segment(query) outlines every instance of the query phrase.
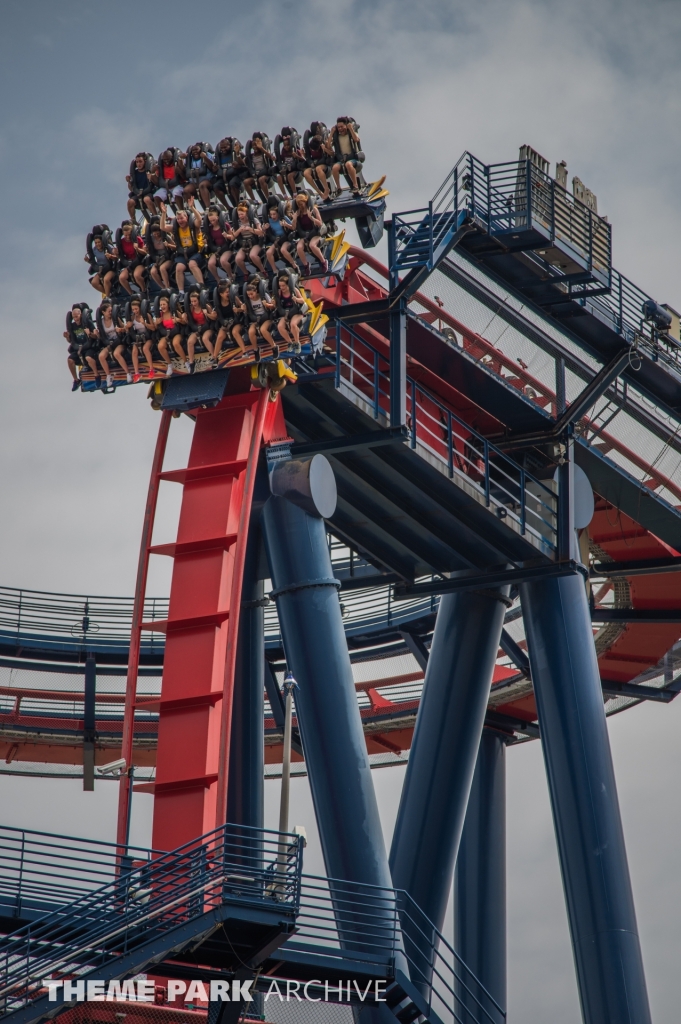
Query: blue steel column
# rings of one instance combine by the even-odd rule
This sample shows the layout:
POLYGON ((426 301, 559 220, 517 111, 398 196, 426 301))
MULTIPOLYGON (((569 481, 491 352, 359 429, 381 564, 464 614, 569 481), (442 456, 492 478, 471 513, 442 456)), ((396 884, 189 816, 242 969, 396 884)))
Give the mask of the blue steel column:
POLYGON ((471 592, 444 595, 441 600, 392 844, 390 859, 393 882, 397 888, 405 889, 433 924, 441 931, 451 887, 454 865, 460 841, 504 618, 508 588, 499 591, 471 592))
MULTIPOLYGON (((506 825, 505 740, 502 735, 489 729, 483 729, 456 865, 454 903, 454 947, 484 988, 490 993, 502 1009, 506 1008, 506 825)), ((475 1004, 461 986, 458 994, 462 1003, 474 1013, 475 1004)))
POLYGON ((283 497, 271 497, 263 509, 262 527, 288 664, 299 686, 294 699, 327 873, 333 878, 391 888, 391 881, 335 582, 327 544, 324 521, 308 514, 283 497))
POLYGON ((544 755, 584 1021, 588 1024, 650 1024, 650 1015, 636 919, 589 610, 583 579, 577 575, 522 584, 520 590, 544 755))
POLYGON ((235 676, 228 791, 227 821, 262 829, 264 822, 264 609, 262 604, 264 596, 264 581, 257 578, 260 547, 262 543, 258 528, 254 527, 251 531, 245 566, 235 676))

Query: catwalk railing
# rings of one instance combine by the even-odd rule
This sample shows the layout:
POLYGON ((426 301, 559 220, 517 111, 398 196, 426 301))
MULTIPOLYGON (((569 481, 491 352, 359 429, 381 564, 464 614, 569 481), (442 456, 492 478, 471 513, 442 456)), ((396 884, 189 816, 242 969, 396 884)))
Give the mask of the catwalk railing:
MULTIPOLYGON (((133 604, 132 598, 70 595, 0 587, 0 643, 11 657, 20 648, 23 660, 30 660, 32 650, 36 659, 55 660, 55 671, 84 671, 85 652, 93 651, 98 660, 98 675, 124 674, 125 667, 107 667, 114 656, 118 664, 124 666, 127 660, 133 604), (78 668, 62 668, 59 661, 77 662, 78 668)), ((360 588, 343 593, 344 624, 348 635, 393 627, 435 610, 433 601, 418 599, 392 607, 390 587, 376 588, 374 579, 367 576, 367 591, 360 588)), ((160 675, 165 639, 163 634, 144 633, 142 644, 143 655, 154 655, 154 664, 141 666, 141 676, 160 675)), ((276 607, 273 602, 265 607, 265 633, 267 646, 281 643, 276 607)), ((146 621, 167 618, 168 598, 148 598, 145 603, 146 621)), ((17 696, 14 688, 0 688, 0 712, 11 711, 17 696)), ((335 549, 332 554, 333 565, 341 570, 349 564, 347 556, 337 556, 335 549)), ((31 699, 28 694, 21 693, 23 709, 31 699)), ((112 694, 107 700, 112 703, 115 699, 112 694)))
POLYGON ((500 1024, 505 1020, 505 1013, 435 926, 426 917, 406 892, 304 874, 302 878, 301 896, 296 935, 283 947, 304 951, 313 959, 316 953, 327 961, 331 957, 339 960, 381 956, 394 963, 397 972, 406 967, 411 985, 422 998, 427 1019, 448 1024, 500 1024))
MULTIPOLYGON (((530 533, 553 551, 557 545, 557 498, 552 488, 532 475, 474 429, 412 377, 407 376, 407 420, 412 448, 423 446, 440 462, 450 478, 462 486, 473 489, 488 508, 492 508, 499 518, 508 519, 515 523, 521 535, 530 533)), ((335 386, 348 385, 368 404, 374 418, 390 421, 390 367, 388 357, 348 325, 337 323, 335 335, 335 386)))
MULTIPOLYGON (((121 871, 121 849, 108 843, 83 839, 71 839, 60 835, 0 826, 0 917, 20 919, 28 915, 44 914, 54 909, 56 905, 79 899, 86 893, 110 884, 121 871)), ((141 868, 152 860, 154 852, 145 848, 129 847, 127 853, 130 862, 141 868)))
POLYGON ((13 1013, 44 994, 43 979, 76 981, 94 974, 124 977, 119 968, 128 957, 134 973, 135 954, 153 938, 156 947, 162 948, 162 936, 228 902, 257 906, 272 905, 296 917, 296 934, 283 945, 314 966, 316 959, 344 961, 364 960, 402 971, 427 1009, 431 1020, 449 1024, 501 1024, 506 1015, 450 945, 405 892, 302 874, 302 849, 298 837, 228 824, 170 854, 130 847, 125 858, 117 845, 15 829, 0 829, 0 897, 5 917, 42 910, 42 916, 0 940, 0 1002, 5 1013, 13 1013))
MULTIPOLYGON (((80 647, 85 650, 111 653, 113 648, 126 657, 130 638, 133 599, 125 597, 104 597, 45 592, 5 587, 0 587, 0 643, 23 648, 25 652, 35 648, 47 653, 53 652, 56 658, 65 651, 80 647)), ((145 600, 145 618, 151 621, 167 617, 168 598, 152 598, 145 600)), ((164 638, 151 634, 143 639, 143 654, 161 654, 164 646, 164 638)))
POLYGON ((523 232, 538 231, 549 244, 556 242, 576 261, 577 266, 595 277, 601 286, 610 287, 611 251, 611 225, 528 160, 486 165, 469 153, 464 153, 438 190, 428 206, 394 215, 395 247, 394 269, 400 270, 426 265, 432 268, 444 239, 466 217, 471 221, 480 223, 490 236, 505 235, 520 237, 523 232))
MULTIPOLYGON (((98 972, 102 978, 110 967, 111 978, 124 976, 126 967, 131 974, 144 962, 142 949, 150 942, 193 922, 199 923, 208 912, 229 903, 261 906, 268 903, 294 915, 299 911, 302 847, 299 837, 228 824, 174 851, 154 856, 147 850, 143 863, 112 877, 109 882, 68 902, 63 895, 86 885, 80 856, 65 849, 61 865, 67 880, 66 889, 42 875, 39 883, 46 897, 63 905, 0 940, 0 1002, 6 1015, 22 1008, 43 994, 45 977, 58 981, 98 972)), ((96 870, 106 873, 113 870, 116 846, 109 846, 96 870)), ((53 866, 59 855, 51 846, 46 860, 53 866)), ((36 864, 23 858, 35 880, 36 864)), ((40 843, 33 833, 33 843, 40 843)), ((33 895, 39 886, 34 882, 33 895)))
POLYGON ((576 300, 615 333, 630 343, 637 341, 652 357, 677 368, 681 362, 681 344, 668 336, 662 337, 662 346, 653 324, 644 320, 643 307, 652 297, 612 267, 612 227, 606 218, 600 216, 528 159, 487 165, 466 151, 451 171, 428 206, 394 215, 395 245, 394 270, 399 271, 418 266, 433 266, 439 243, 453 226, 467 221, 492 237, 503 236, 505 246, 526 250, 528 240, 522 234, 533 233, 527 256, 536 263, 545 283, 557 285, 564 293, 564 301, 576 300), (567 266, 563 257, 556 258, 555 246, 569 259, 567 266))

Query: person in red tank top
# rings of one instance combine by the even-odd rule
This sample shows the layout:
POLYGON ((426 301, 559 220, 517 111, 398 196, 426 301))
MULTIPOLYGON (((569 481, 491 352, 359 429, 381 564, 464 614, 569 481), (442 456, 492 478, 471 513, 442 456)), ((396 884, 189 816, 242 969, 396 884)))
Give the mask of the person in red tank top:
POLYGON ((131 220, 124 220, 121 225, 121 232, 119 247, 119 282, 128 294, 132 294, 130 279, 131 274, 140 291, 144 294, 146 286, 144 261, 147 255, 147 251, 131 220))
POLYGON ((182 317, 175 316, 170 307, 170 302, 168 296, 162 295, 158 302, 158 317, 152 317, 156 335, 158 350, 166 365, 166 376, 172 375, 173 369, 169 347, 170 343, 176 351, 177 344, 181 343, 182 317))
POLYGON ((203 345, 210 355, 214 366, 214 348, 213 343, 214 329, 212 324, 217 318, 217 314, 208 308, 204 311, 201 307, 199 290, 191 289, 187 292, 188 304, 185 308, 189 333, 187 339, 188 358, 187 363, 189 372, 193 374, 195 366, 195 349, 200 340, 203 345))

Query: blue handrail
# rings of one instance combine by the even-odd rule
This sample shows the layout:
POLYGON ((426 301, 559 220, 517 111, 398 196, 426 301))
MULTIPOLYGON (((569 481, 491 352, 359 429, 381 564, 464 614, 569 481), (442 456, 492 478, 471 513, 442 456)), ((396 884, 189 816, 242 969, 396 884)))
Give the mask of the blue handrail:
POLYGON ((256 906, 273 904, 296 920, 296 932, 282 947, 282 954, 304 950, 308 962, 352 959, 357 957, 392 969, 406 960, 412 985, 441 1024, 503 1024, 506 1015, 445 938, 404 891, 302 873, 302 848, 299 837, 228 824, 170 853, 138 848, 131 851, 133 870, 121 872, 120 848, 113 844, 16 829, 0 829, 0 857, 6 870, 8 853, 12 866, 4 880, 3 899, 19 894, 22 869, 34 903, 37 897, 49 911, 0 941, 0 999, 9 1014, 43 995, 43 978, 85 977, 140 948, 153 936, 156 947, 159 936, 227 902, 256 906))
MULTIPOLYGON (((302 863, 302 844, 298 836, 227 824, 169 853, 154 855, 148 850, 142 864, 112 877, 106 884, 88 892, 80 875, 81 894, 68 903, 63 895, 72 895, 72 887, 64 889, 52 878, 50 884, 41 879, 42 894, 58 907, 0 940, 0 998, 7 1013, 20 1009, 43 994, 43 978, 57 980, 102 969, 113 960, 141 949, 153 937, 200 919, 210 911, 227 903, 261 906, 272 905, 294 917, 299 911, 302 863)), ((57 860, 73 873, 82 870, 77 857, 55 846, 47 859, 50 869, 57 860)), ((110 846, 104 856, 105 870, 110 868, 114 848, 110 846)), ((119 868, 130 863, 128 858, 119 857, 119 868)))
MULTIPOLYGON (((410 431, 410 444, 413 449, 420 443, 443 463, 450 478, 473 488, 482 496, 486 507, 493 508, 498 516, 516 523, 521 536, 530 533, 551 551, 557 548, 557 509, 555 491, 516 463, 505 453, 467 423, 436 396, 412 377, 407 375, 407 418, 410 431)), ((375 419, 390 420, 390 370, 388 358, 351 326, 336 322, 336 380, 352 387, 367 403, 375 419)))
POLYGON ((542 260, 540 247, 533 243, 529 258, 538 261, 548 280, 567 284, 566 296, 576 300, 628 342, 637 341, 652 357, 678 369, 681 362, 681 345, 664 340, 661 348, 652 323, 646 322, 642 314, 643 306, 651 297, 612 266, 612 227, 606 218, 601 217, 528 159, 486 165, 470 152, 465 152, 447 176, 429 206, 393 215, 395 242, 393 272, 426 265, 432 268, 440 241, 463 215, 491 236, 505 236, 508 244, 530 230, 545 238, 548 247, 558 245, 574 264, 569 272, 542 260))

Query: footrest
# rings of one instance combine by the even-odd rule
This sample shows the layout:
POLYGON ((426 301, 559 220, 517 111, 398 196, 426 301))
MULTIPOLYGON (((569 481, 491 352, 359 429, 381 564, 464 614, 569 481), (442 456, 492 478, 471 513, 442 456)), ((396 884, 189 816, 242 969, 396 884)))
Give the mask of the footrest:
POLYGON ((216 406, 223 399, 229 376, 229 369, 219 369, 209 373, 205 373, 170 377, 165 387, 161 406, 162 410, 182 411, 199 408, 210 408, 216 406))

